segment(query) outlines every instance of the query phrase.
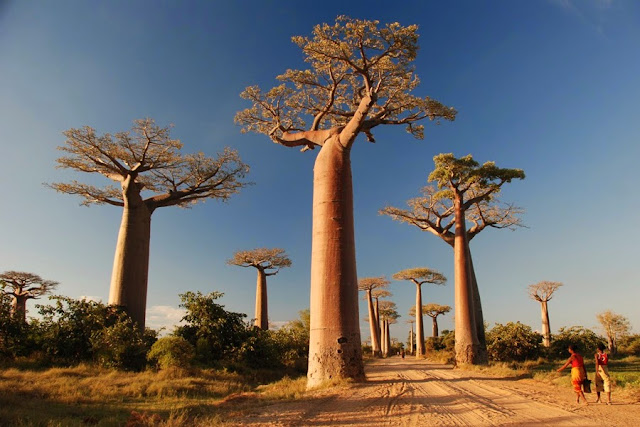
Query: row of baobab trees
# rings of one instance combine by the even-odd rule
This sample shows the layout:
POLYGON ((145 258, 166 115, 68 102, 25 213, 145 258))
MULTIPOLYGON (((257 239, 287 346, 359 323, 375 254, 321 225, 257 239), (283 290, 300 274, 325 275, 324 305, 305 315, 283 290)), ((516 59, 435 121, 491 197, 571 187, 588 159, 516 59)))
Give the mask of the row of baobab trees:
MULTIPOLYGON (((285 147, 299 147, 304 152, 319 148, 314 167, 310 288, 311 322, 308 385, 312 387, 335 377, 364 379, 359 322, 352 186, 350 158, 357 137, 362 134, 370 143, 375 141, 373 132, 380 126, 405 128, 413 137, 424 139, 424 121, 454 121, 457 111, 429 97, 413 95, 420 82, 413 66, 418 50, 418 27, 338 16, 334 24, 315 25, 311 37, 297 36, 291 40, 302 50, 307 68, 300 70, 288 69, 276 78, 281 83, 265 92, 257 86, 247 87, 240 95, 252 105, 236 114, 235 120, 244 132, 256 132, 285 147)), ((99 135, 89 126, 64 132, 67 140, 59 149, 67 154, 56 161, 61 168, 102 175, 119 185, 99 187, 75 181, 49 184, 55 191, 81 196, 84 205, 106 204, 122 208, 122 220, 115 252, 108 303, 124 307, 138 325, 144 327, 147 290, 151 217, 157 208, 172 206, 186 207, 208 198, 227 200, 248 184, 244 179, 250 169, 230 147, 213 159, 202 154, 180 155, 181 142, 170 137, 170 128, 158 126, 152 119, 136 120, 131 131, 99 135)), ((486 228, 513 228, 520 224, 518 207, 499 203, 498 194, 505 183, 524 178, 523 170, 499 168, 492 161, 481 165, 469 155, 457 159, 452 153, 434 156, 435 166, 420 197, 410 200, 408 209, 385 207, 382 213, 436 235, 453 249, 455 265, 455 320, 456 358, 459 363, 483 363, 487 362, 481 301, 468 242, 486 228)))

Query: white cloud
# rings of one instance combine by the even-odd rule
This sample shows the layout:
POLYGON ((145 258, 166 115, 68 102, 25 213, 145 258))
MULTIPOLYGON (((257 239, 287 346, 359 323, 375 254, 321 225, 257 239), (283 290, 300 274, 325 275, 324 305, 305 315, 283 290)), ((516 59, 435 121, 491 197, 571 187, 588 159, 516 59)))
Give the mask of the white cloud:
POLYGON ((96 302, 102 302, 102 298, 97 296, 93 296, 81 295, 79 298, 79 300, 91 301, 96 302))
POLYGON ((164 333, 170 333, 179 322, 186 313, 186 310, 170 306, 157 305, 157 306, 148 307, 146 315, 146 325, 151 328, 157 330, 161 328, 165 328, 164 333))

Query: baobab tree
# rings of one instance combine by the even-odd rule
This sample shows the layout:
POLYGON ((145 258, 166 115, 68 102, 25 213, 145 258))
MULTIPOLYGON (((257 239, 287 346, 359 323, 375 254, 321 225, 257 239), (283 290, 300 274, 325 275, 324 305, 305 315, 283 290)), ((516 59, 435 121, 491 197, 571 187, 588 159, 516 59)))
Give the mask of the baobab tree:
POLYGON ((435 182, 437 187, 428 186, 423 189, 423 196, 409 201, 410 211, 387 206, 379 212, 390 216, 394 219, 414 225, 425 231, 429 231, 441 238, 454 248, 456 355, 456 363, 482 364, 487 362, 486 345, 480 297, 469 247, 470 239, 488 226, 496 228, 512 228, 521 224, 516 215, 522 211, 514 206, 503 207, 497 203, 497 197, 503 185, 515 179, 524 179, 524 172, 519 169, 508 169, 496 167, 494 162, 487 162, 481 165, 468 155, 458 159, 450 153, 434 156, 435 168, 428 177, 428 182, 435 182), (468 221, 473 225, 468 231, 466 227, 468 221))
POLYGON ((383 276, 378 277, 369 277, 360 279, 358 283, 358 289, 366 292, 365 296, 367 301, 369 314, 368 319, 370 327, 372 350, 374 357, 380 357, 381 355, 379 320, 376 313, 377 311, 374 306, 372 294, 373 291, 380 288, 386 288, 390 282, 383 276))
POLYGON ((30 299, 37 299, 42 296, 48 294, 60 284, 55 281, 42 279, 39 275, 31 273, 18 271, 6 271, 0 275, 0 291, 12 298, 11 312, 14 317, 24 322, 26 319, 26 302, 30 299))
MULTIPOLYGON (((415 323, 415 319, 410 319, 405 322, 410 324, 409 345, 409 354, 413 354, 414 350, 414 339, 415 333, 414 335, 413 324, 415 323)), ((409 311, 409 315, 410 317, 415 316, 415 306, 411 306, 414 312, 413 316, 411 313, 411 308, 409 311)))
POLYGON ((416 286, 416 290, 415 309, 418 314, 416 317, 416 357, 419 358, 425 353, 424 340, 424 332, 422 310, 422 299, 421 286, 425 283, 429 283, 443 286, 446 282, 446 277, 438 271, 429 268, 423 267, 417 268, 406 269, 396 273, 391 277, 395 280, 407 280, 413 282, 416 286))
POLYGON ((617 339, 629 335, 631 330, 629 321, 625 316, 617 314, 609 310, 596 315, 597 319, 600 323, 608 339, 608 347, 611 354, 616 354, 617 350, 617 339))
POLYGON ((276 248, 257 248, 252 250, 242 251, 235 252, 232 258, 227 260, 227 264, 245 267, 254 267, 257 271, 256 299, 255 308, 255 326, 264 330, 268 330, 268 312, 267 277, 275 275, 283 268, 291 267, 291 261, 286 254, 284 249, 276 248))
POLYGON ((382 331, 382 355, 387 358, 389 355, 391 344, 389 325, 395 323, 400 316, 397 312, 396 305, 393 301, 384 300, 386 301, 380 301, 379 311, 380 319, 382 323, 381 329, 382 331))
POLYGON ((151 216, 157 208, 169 206, 189 207, 200 201, 212 198, 226 201, 247 184, 242 181, 248 171, 248 166, 242 163, 237 152, 227 148, 215 158, 206 157, 203 153, 191 154, 181 154, 182 142, 170 138, 170 127, 160 127, 151 119, 135 120, 131 131, 100 135, 91 127, 73 128, 63 133, 67 137, 66 144, 57 148, 69 155, 57 159, 58 167, 89 173, 96 173, 120 184, 120 190, 111 185, 99 187, 74 181, 67 183, 54 183, 49 186, 60 192, 83 197, 82 205, 105 204, 124 208, 116 247, 109 296, 109 304, 123 307, 140 329, 144 329, 145 319, 148 273, 151 216))
POLYGON ((379 288, 374 290, 373 290, 371 294, 374 301, 374 311, 378 333, 378 340, 382 345, 381 330, 382 326, 380 316, 380 312, 379 307, 381 298, 388 298, 393 295, 388 289, 379 288))
POLYGON ((447 305, 443 305, 432 303, 423 306, 423 313, 432 318, 432 337, 439 337, 439 332, 437 318, 438 316, 443 315, 451 311, 451 307, 447 305))
POLYGON ((244 132, 251 131, 267 135, 273 142, 289 147, 302 147, 302 151, 321 147, 314 166, 313 214, 311 284, 312 321, 308 379, 308 386, 312 387, 332 378, 341 377, 363 379, 364 374, 360 342, 353 209, 353 200, 350 153, 357 136, 362 133, 370 142, 374 141, 373 130, 382 125, 402 125, 416 138, 424 138, 424 126, 418 123, 423 120, 454 120, 456 111, 428 97, 418 97, 411 93, 419 84, 413 65, 418 49, 417 25, 403 26, 397 23, 381 26, 378 21, 362 20, 339 16, 334 25, 324 24, 314 27, 312 37, 293 37, 293 42, 301 48, 309 68, 302 70, 288 70, 276 78, 283 83, 264 93, 258 86, 250 86, 240 95, 252 103, 251 107, 239 112, 236 117, 244 132))
POLYGON ((548 303, 557 289, 564 285, 560 282, 546 281, 542 281, 538 283, 529 285, 528 290, 529 296, 540 303, 541 307, 542 330, 543 344, 546 348, 550 347, 551 338, 548 303))

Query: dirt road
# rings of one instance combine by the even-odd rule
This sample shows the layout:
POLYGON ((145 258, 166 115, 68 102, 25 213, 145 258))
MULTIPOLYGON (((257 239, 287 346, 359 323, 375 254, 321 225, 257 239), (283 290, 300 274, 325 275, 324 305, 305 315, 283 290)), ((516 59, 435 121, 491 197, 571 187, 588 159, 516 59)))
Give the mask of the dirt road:
MULTIPOLYGON (((640 426, 640 405, 618 402, 611 406, 599 404, 577 405, 571 388, 562 388, 527 379, 521 380, 493 377, 477 372, 454 370, 451 366, 434 364, 410 359, 390 358, 373 362, 367 366, 367 382, 313 393, 300 400, 263 407, 234 421, 244 425, 287 426, 337 425, 406 426, 538 426, 542 425, 565 426, 640 426)), ((592 394, 587 399, 593 402, 596 397, 592 394)))

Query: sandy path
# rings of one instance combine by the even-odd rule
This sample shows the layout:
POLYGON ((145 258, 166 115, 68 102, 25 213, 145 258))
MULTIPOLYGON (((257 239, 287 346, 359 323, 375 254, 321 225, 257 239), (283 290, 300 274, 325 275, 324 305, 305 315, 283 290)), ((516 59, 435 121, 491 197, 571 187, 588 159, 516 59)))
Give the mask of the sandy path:
MULTIPOLYGON (((588 407, 575 405, 572 390, 550 386, 531 380, 502 379, 475 372, 453 370, 451 366, 434 364, 410 359, 391 358, 372 362, 367 367, 367 382, 313 393, 301 400, 273 405, 254 410, 233 422, 245 425, 296 426, 328 425, 345 426, 353 425, 392 426, 528 426, 551 425, 555 426, 640 425, 640 405, 620 403, 610 406, 593 404, 588 407)), ((588 400, 592 401, 596 398, 591 395, 588 400)))

